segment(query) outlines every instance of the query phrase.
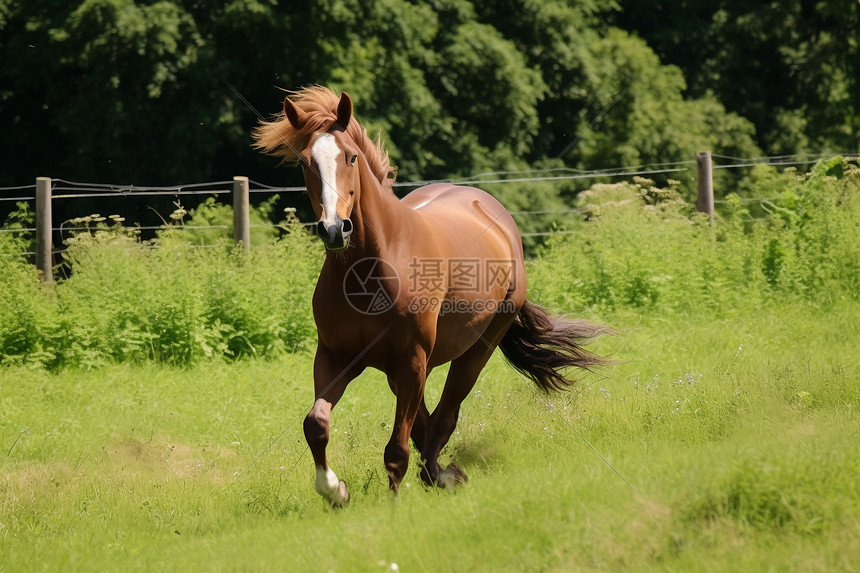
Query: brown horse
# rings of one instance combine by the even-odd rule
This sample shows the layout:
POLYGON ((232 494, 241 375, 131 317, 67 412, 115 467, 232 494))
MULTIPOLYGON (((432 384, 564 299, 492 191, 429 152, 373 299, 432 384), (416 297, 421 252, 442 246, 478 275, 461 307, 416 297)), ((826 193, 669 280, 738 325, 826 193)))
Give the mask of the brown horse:
POLYGON ((301 164, 309 196, 318 221, 317 229, 327 251, 313 298, 313 312, 319 335, 314 365, 315 403, 304 421, 304 432, 316 465, 315 490, 336 507, 348 503, 348 491, 326 462, 330 414, 351 381, 368 366, 384 371, 397 401, 392 435, 383 453, 391 490, 396 493, 408 467, 410 436, 422 458, 421 477, 429 485, 450 487, 466 480, 465 474, 453 463, 442 470, 437 459, 455 429, 461 404, 497 345, 511 364, 545 391, 560 390, 574 383, 559 372, 566 367, 590 368, 605 361, 580 347, 581 341, 609 331, 593 323, 552 318, 540 307, 526 300, 526 279, 521 239, 513 218, 496 199, 479 189, 438 182, 415 190, 401 200, 394 195, 390 165, 380 143, 371 141, 352 115, 352 102, 345 92, 340 98, 326 88, 312 87, 293 92, 284 100, 283 113, 254 129, 256 149, 301 164), (451 362, 442 396, 431 415, 424 401, 425 380, 433 368, 451 362))

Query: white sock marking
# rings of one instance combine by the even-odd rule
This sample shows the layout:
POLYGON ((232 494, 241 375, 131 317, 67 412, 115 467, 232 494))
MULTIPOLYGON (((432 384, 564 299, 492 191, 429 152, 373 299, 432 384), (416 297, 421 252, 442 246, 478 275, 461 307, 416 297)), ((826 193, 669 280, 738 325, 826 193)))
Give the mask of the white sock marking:
POLYGON ((339 484, 339 480, 335 473, 329 468, 327 470, 317 465, 316 470, 315 489, 319 494, 329 498, 338 491, 339 484))

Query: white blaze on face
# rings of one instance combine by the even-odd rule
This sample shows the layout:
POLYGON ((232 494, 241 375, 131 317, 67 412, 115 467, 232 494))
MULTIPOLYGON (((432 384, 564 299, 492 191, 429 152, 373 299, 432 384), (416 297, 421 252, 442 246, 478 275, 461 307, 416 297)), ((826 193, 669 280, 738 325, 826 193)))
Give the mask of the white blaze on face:
POLYGON ((322 182, 322 199, 323 211, 321 219, 328 228, 336 223, 337 215, 336 211, 338 196, 335 186, 336 180, 337 158, 342 153, 337 145, 334 135, 326 133, 319 136, 314 143, 311 150, 311 155, 317 167, 322 182))

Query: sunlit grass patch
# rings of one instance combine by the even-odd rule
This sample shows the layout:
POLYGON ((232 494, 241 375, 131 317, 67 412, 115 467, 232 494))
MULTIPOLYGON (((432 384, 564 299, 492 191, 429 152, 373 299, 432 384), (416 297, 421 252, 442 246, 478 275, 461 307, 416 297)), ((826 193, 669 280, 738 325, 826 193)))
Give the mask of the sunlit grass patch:
MULTIPOLYGON (((5 457, 0 465, 0 536, 11 551, 10 568, 65 567, 75 563, 115 570, 208 566, 216 570, 271 569, 286 563, 294 570, 381 570, 395 562, 401 570, 454 570, 447 555, 458 553, 457 566, 480 570, 548 570, 696 568, 705 561, 712 570, 730 570, 739 562, 754 570, 777 564, 844 565, 859 548, 852 542, 860 495, 853 477, 860 468, 846 436, 858 433, 852 337, 834 341, 822 336, 832 324, 850 323, 857 310, 847 307, 830 318, 785 307, 776 314, 793 317, 791 324, 774 321, 774 314, 712 322, 647 319, 635 329, 600 343, 600 348, 628 360, 583 378, 572 393, 544 397, 495 355, 462 407, 460 423, 441 461, 456 461, 470 476, 469 482, 454 492, 426 489, 417 477, 419 459, 414 454, 399 500, 391 500, 382 463, 395 403, 383 375, 369 371, 351 385, 332 418, 331 465, 350 485, 354 503, 344 511, 333 512, 313 490, 313 470, 300 425, 312 401, 311 354, 235 363, 208 361, 190 369, 147 364, 55 373, 7 368, 0 377, 0 401, 8 413, 0 422, 5 457), (809 344, 799 355, 789 332, 802 328, 809 344)), ((438 370, 428 383, 431 405, 436 399, 446 372, 438 370)))

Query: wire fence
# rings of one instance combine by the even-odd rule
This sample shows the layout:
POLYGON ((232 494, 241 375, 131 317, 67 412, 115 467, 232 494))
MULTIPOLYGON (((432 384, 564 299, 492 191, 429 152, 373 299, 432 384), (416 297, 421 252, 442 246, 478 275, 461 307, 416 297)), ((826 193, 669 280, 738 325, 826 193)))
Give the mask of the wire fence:
MULTIPOLYGON (((484 185, 522 183, 555 182, 568 180, 661 175, 694 171, 695 160, 591 170, 564 168, 484 172, 461 178, 424 180, 392 183, 394 187, 414 188, 434 183, 448 183, 460 185, 484 185)), ((89 198, 111 196, 149 196, 218 195, 231 193, 232 180, 166 186, 142 186, 131 184, 108 184, 79 182, 56 178, 52 180, 52 199, 89 198)), ((802 154, 745 158, 713 154, 712 158, 726 161, 726 163, 714 163, 713 169, 734 169, 764 165, 776 167, 787 167, 813 164, 840 154, 802 154)), ((250 193, 262 193, 305 192, 305 186, 275 186, 251 180, 250 193)), ((36 184, 0 187, 0 194, 13 191, 35 190, 36 184)), ((0 202, 35 200, 35 194, 15 196, 1 196, 0 202)), ((859 159, 859 154, 841 154, 845 159, 859 159)))
MULTIPOLYGON (((684 173, 695 175, 697 161, 692 160, 593 170, 581 170, 572 168, 490 171, 459 178, 397 182, 392 183, 395 188, 415 188, 434 183, 481 186, 503 184, 528 184, 527 189, 536 183, 556 183, 576 180, 663 176, 671 174, 684 173)), ((231 194, 234 181, 229 180, 167 186, 140 186, 132 184, 89 183, 57 178, 51 180, 51 200, 113 197, 118 198, 171 196, 214 196, 231 194)), ((838 155, 853 160, 860 158, 858 154, 818 153, 743 158, 716 154, 711 155, 713 170, 749 168, 761 165, 782 168, 810 165, 838 155)), ((0 202, 35 201, 37 184, 0 187, 0 202)), ((248 192, 254 194, 301 193, 306 191, 305 186, 278 186, 250 180, 248 192)), ((587 209, 568 208, 561 209, 511 210, 510 214, 515 217, 525 217, 555 215, 583 215, 587 209)), ((228 225, 183 225, 171 226, 166 224, 145 226, 137 225, 129 228, 144 231, 157 231, 172 228, 191 230, 229 229, 228 225)), ((52 231, 61 234, 88 231, 92 227, 68 226, 66 221, 58 227, 51 227, 52 231)), ((562 228, 553 230, 521 233, 523 237, 538 237, 570 233, 562 228)), ((33 233, 38 230, 34 227, 0 228, 0 233, 33 233)), ((739 198, 741 204, 762 203, 777 198, 739 198)), ((33 256, 33 251, 5 256, 33 256)), ((278 228, 278 225, 252 225, 253 227, 278 228)), ((716 199, 713 203, 726 204, 728 200, 716 199)), ((59 254, 63 249, 52 249, 52 254, 59 254)), ((212 245, 195 245, 199 247, 208 247, 212 245)), ((311 227, 315 223, 303 223, 311 227)))

